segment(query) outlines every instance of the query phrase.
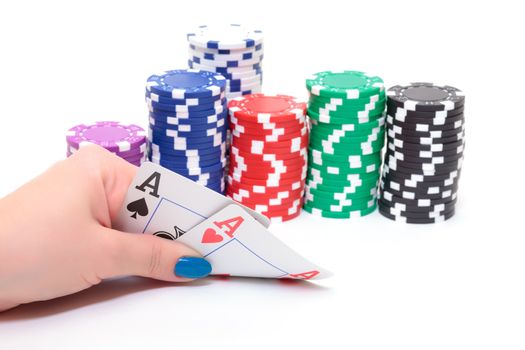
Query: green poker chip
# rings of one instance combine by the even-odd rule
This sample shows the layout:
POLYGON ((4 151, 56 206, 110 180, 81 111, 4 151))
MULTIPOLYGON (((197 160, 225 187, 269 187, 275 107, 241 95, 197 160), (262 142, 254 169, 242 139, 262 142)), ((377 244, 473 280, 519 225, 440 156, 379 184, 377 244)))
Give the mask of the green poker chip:
POLYGON ((335 115, 342 115, 360 112, 365 111, 383 111, 385 108, 385 99, 383 99, 373 103, 369 103, 361 105, 327 105, 317 101, 313 100, 307 105, 309 109, 320 114, 320 110, 329 111, 335 115))
POLYGON ((378 94, 356 99, 349 99, 338 97, 327 97, 315 95, 310 94, 308 103, 312 103, 327 104, 339 106, 353 106, 364 105, 381 100, 386 100, 386 92, 384 91, 378 94))
POLYGON ((373 180, 358 180, 336 181, 324 180, 322 184, 310 177, 306 181, 306 186, 309 188, 314 189, 325 192, 332 193, 341 193, 346 191, 347 193, 352 193, 356 192, 362 188, 376 188, 379 184, 379 180, 371 179, 373 180), (347 192, 353 190, 354 192, 347 192))
POLYGON ((378 204, 376 204, 369 208, 360 210, 354 210, 338 212, 335 212, 327 210, 323 210, 316 208, 312 207, 308 202, 303 205, 304 210, 314 215, 326 218, 343 219, 348 219, 360 217, 368 215, 374 212, 378 204))
POLYGON ((321 151, 328 154, 341 155, 371 154, 381 151, 383 147, 384 143, 384 138, 378 138, 377 140, 370 142, 357 143, 355 144, 343 142, 335 143, 327 141, 318 141, 314 139, 310 139, 310 148, 321 151))
POLYGON ((382 157, 380 152, 373 153, 368 155, 357 155, 343 156, 326 154, 319 151, 312 150, 308 153, 308 157, 309 161, 320 166, 325 165, 331 165, 336 164, 343 165, 347 165, 351 167, 362 167, 373 164, 381 163, 382 157))
POLYGON ((348 199, 342 200, 332 198, 328 198, 314 195, 311 193, 305 192, 305 203, 315 208, 326 210, 334 210, 345 211, 361 209, 369 208, 370 206, 374 205, 377 199, 377 196, 372 196, 364 197, 364 192, 359 194, 359 196, 352 199, 348 199))
POLYGON ((346 165, 341 166, 341 165, 337 166, 337 164, 333 164, 329 166, 321 166, 317 164, 310 164, 311 169, 317 169, 322 176, 327 175, 340 175, 345 176, 351 174, 364 174, 377 172, 380 170, 381 162, 377 162, 379 163, 367 165, 366 167, 356 168, 351 168, 346 165))
POLYGON ((379 127, 384 128, 385 126, 385 118, 379 118, 366 123, 358 124, 347 123, 349 124, 329 124, 323 123, 311 118, 312 124, 311 132, 314 132, 325 135, 334 134, 342 134, 340 133, 356 135, 370 134, 374 129, 379 127))
POLYGON ((342 116, 333 115, 333 113, 319 113, 308 109, 307 112, 309 118, 317 121, 322 123, 331 124, 365 124, 376 120, 384 117, 383 111, 365 111, 348 114, 345 114, 342 118, 342 116))
POLYGON ((323 199, 332 200, 340 200, 341 198, 347 200, 353 200, 357 201, 368 200, 373 196, 377 196, 377 187, 372 187, 356 188, 356 192, 330 192, 308 187, 306 187, 306 192, 314 197, 323 199))
POLYGON ((332 183, 335 185, 336 181, 343 184, 346 182, 354 180, 371 181, 378 181, 380 176, 379 171, 375 172, 366 173, 348 174, 331 174, 327 172, 316 169, 312 167, 308 167, 307 174, 307 179, 309 175, 315 180, 322 178, 322 184, 332 183))
POLYGON ((310 134, 310 141, 319 143, 325 141, 332 143, 349 144, 353 145, 357 144, 374 142, 375 140, 384 139, 385 131, 383 128, 376 128, 376 130, 367 135, 367 134, 355 136, 353 135, 339 137, 331 135, 320 135, 316 133, 314 134, 310 134))
POLYGON ((310 96, 307 112, 311 126, 308 153, 308 168, 305 186, 306 190, 304 208, 308 212, 325 217, 344 218, 367 215, 375 210, 382 158, 382 151, 385 141, 385 93, 382 79, 355 71, 330 72, 318 73, 307 79, 306 83, 310 96))
POLYGON ((306 79, 306 87, 311 94, 323 97, 338 97, 348 99, 359 99, 379 94, 384 92, 384 85, 383 81, 380 77, 368 75, 362 72, 356 71, 326 71, 317 73, 306 79))

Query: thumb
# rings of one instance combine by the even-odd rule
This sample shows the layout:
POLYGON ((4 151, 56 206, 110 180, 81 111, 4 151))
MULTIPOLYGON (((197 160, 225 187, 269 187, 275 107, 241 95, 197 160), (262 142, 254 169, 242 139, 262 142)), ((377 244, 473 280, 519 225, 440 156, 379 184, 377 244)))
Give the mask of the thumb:
POLYGON ((182 243, 161 238, 147 234, 136 234, 126 233, 112 229, 104 228, 105 233, 111 242, 112 258, 112 263, 105 265, 112 271, 105 271, 105 275, 114 276, 134 275, 153 278, 160 280, 177 282, 206 277, 211 271, 212 267, 198 252, 182 243))

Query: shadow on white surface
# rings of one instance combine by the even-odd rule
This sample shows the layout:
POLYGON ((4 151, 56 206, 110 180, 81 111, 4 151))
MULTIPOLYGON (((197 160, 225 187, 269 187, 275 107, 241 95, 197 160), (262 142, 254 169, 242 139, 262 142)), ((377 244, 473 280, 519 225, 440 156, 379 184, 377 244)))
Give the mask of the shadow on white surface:
POLYGON ((2 313, 0 313, 0 323, 6 322, 21 321, 42 318, 64 313, 92 305, 112 300, 132 294, 156 289, 167 288, 194 288, 211 287, 211 284, 218 283, 230 282, 239 286, 248 284, 255 285, 264 288, 270 287, 287 288, 291 288, 297 291, 317 292, 326 290, 326 287, 303 281, 287 279, 264 279, 250 278, 218 277, 219 276, 187 283, 171 283, 144 278, 136 277, 130 277, 108 280, 100 284, 78 293, 47 301, 36 302, 22 305, 2 313))

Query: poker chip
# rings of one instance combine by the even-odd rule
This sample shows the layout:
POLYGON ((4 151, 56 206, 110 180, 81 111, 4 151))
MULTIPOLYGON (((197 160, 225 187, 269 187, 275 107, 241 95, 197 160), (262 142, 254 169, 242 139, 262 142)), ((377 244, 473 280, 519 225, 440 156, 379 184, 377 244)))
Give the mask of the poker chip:
POLYGON ((176 100, 198 98, 208 98, 219 95, 224 92, 224 88, 226 84, 226 79, 221 75, 195 69, 185 69, 183 70, 173 70, 164 72, 158 75, 153 75, 148 78, 146 86, 146 91, 155 93, 162 96, 169 97, 176 100))
POLYGON ((148 147, 147 154, 149 160, 213 190, 221 193, 225 191, 224 170, 227 163, 226 155, 227 113, 225 93, 226 87, 226 80, 222 75, 206 71, 191 69, 184 70, 171 70, 159 75, 154 75, 149 77, 146 84, 146 101, 149 112, 148 147))
POLYGON ((253 94, 231 99, 228 104, 229 116, 229 128, 232 133, 230 151, 230 164, 228 172, 228 183, 226 194, 233 199, 275 221, 288 221, 300 215, 303 199, 307 165, 308 129, 306 121, 306 105, 297 101, 294 97, 283 95, 269 96, 262 94, 253 94))
POLYGON ((412 84, 394 86, 387 91, 387 115, 386 119, 387 141, 387 150, 384 156, 384 165, 379 190, 379 213, 392 220, 408 223, 421 224, 435 223, 447 220, 454 215, 465 143, 464 110, 465 97, 462 91, 450 86, 440 86, 429 83, 412 83, 412 84))
POLYGON ((261 30, 256 30, 237 24, 224 25, 200 26, 187 35, 189 46, 188 53, 189 57, 188 64, 190 68, 221 74, 226 80, 225 98, 232 99, 242 96, 261 92, 262 82, 262 61, 264 57, 263 34, 261 30))
POLYGON ((311 125, 308 153, 308 168, 305 186, 304 209, 311 214, 331 218, 351 218, 371 214, 377 206, 377 187, 379 182, 382 159, 381 152, 384 145, 385 125, 385 94, 383 82, 381 78, 356 71, 324 71, 306 78, 306 86, 310 94, 307 112, 311 125))
POLYGON ((68 157, 75 153, 82 147, 88 145, 95 144, 102 147, 133 164, 139 166, 146 158, 146 131, 139 126, 122 124, 115 121, 101 121, 90 125, 81 124, 73 127, 67 131, 66 137, 67 149, 66 156, 68 157))

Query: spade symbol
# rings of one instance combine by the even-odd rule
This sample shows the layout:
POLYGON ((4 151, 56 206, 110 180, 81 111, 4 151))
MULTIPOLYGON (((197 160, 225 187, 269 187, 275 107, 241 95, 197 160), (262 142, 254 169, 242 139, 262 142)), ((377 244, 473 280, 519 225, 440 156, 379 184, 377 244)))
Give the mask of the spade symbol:
POLYGON ((141 216, 147 216, 149 212, 145 198, 141 198, 141 199, 131 202, 127 205, 127 210, 133 213, 131 217, 135 219, 137 218, 137 214, 141 216))

